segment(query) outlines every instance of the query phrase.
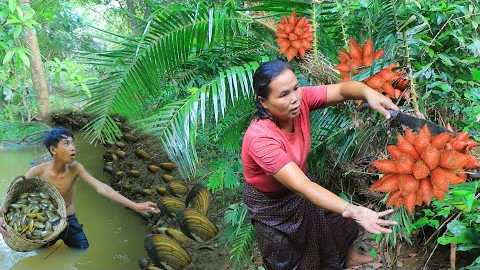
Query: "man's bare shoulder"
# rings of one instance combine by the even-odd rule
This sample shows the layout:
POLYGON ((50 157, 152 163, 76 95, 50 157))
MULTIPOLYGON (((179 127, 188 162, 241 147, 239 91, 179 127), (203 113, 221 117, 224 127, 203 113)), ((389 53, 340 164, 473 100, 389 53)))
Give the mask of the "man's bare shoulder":
POLYGON ((26 177, 39 176, 45 172, 46 171, 47 171, 49 166, 51 162, 46 162, 34 166, 29 169, 25 175, 26 177))
POLYGON ((75 161, 71 163, 68 166, 70 170, 77 172, 81 170, 84 170, 85 169, 83 165, 79 162, 75 161))

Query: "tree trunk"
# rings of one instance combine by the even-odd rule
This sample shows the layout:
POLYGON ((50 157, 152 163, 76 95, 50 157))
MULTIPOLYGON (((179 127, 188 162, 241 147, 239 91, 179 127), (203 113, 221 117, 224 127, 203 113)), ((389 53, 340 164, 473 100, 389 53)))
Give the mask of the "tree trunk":
MULTIPOLYGON (((45 119, 49 116, 50 110, 50 106, 48 90, 43 64, 39 47, 36 33, 34 29, 25 29, 25 40, 27 47, 31 52, 30 59, 30 70, 33 86, 33 87, 37 92, 37 96, 38 102, 40 109, 38 116, 41 119, 45 119)), ((30 0, 19 0, 20 4, 30 7, 30 0)))
POLYGON ((132 32, 132 36, 134 37, 139 35, 139 27, 138 23, 134 17, 136 14, 136 12, 135 1, 131 0, 126 0, 127 8, 127 9, 130 14, 128 14, 128 19, 131 26, 132 32))

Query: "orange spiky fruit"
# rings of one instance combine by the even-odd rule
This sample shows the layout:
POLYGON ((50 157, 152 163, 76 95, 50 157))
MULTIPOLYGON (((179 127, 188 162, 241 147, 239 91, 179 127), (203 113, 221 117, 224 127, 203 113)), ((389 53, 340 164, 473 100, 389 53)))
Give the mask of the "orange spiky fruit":
MULTIPOLYGON (((348 53, 342 50, 339 51, 339 58, 340 64, 334 67, 339 70, 343 81, 351 81, 351 74, 356 74, 369 67, 372 66, 375 60, 379 60, 384 54, 383 50, 381 49, 374 53, 373 41, 370 39, 366 41, 363 47, 360 46, 355 39, 351 37, 349 43, 349 51, 348 53)), ((387 96, 393 99, 405 98, 409 98, 409 92, 405 91, 409 83, 409 78, 402 78, 406 72, 400 71, 392 71, 393 68, 398 67, 398 63, 394 63, 389 66, 381 70, 370 77, 363 81, 372 88, 381 93, 383 92, 387 96)), ((362 103, 362 101, 357 101, 358 105, 362 103)))
POLYGON ((275 40, 280 48, 278 53, 285 53, 288 61, 291 61, 298 53, 302 59, 303 59, 307 50, 312 48, 311 42, 313 39, 313 32, 310 21, 305 17, 298 18, 294 10, 288 19, 284 14, 280 23, 277 23, 277 37, 275 40))
POLYGON ((480 164, 476 156, 468 152, 480 144, 474 140, 469 138, 469 132, 461 132, 454 136, 448 132, 432 136, 426 124, 416 135, 411 129, 406 129, 405 136, 398 134, 398 145, 387 145, 387 150, 393 159, 376 160, 370 164, 385 175, 370 187, 370 191, 391 192, 386 202, 387 206, 393 205, 397 208, 404 204, 408 212, 412 214, 416 205, 420 206, 424 203, 429 205, 433 196, 442 202, 444 196, 448 191, 450 185, 462 184, 467 180, 467 170, 480 168, 480 164))

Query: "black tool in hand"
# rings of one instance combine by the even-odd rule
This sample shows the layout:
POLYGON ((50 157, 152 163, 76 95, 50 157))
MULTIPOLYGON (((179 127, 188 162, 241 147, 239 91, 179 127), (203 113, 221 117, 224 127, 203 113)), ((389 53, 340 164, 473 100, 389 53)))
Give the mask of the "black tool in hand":
MULTIPOLYGON (((410 128, 414 131, 418 131, 426 124, 431 134, 434 136, 441 133, 448 132, 452 132, 430 121, 412 116, 404 113, 392 110, 387 110, 391 116, 402 124, 410 128)), ((368 103, 364 103, 358 107, 356 111, 361 111, 365 109, 370 107, 368 103)))
MULTIPOLYGON (((430 121, 412 116, 404 113, 392 110, 387 110, 391 116, 402 124, 410 128, 415 131, 419 130, 426 124, 432 136, 438 135, 438 134, 446 132, 451 132, 451 131, 436 124, 430 121)), ((469 173, 470 177, 475 179, 480 178, 480 170, 474 170, 473 172, 469 173)), ((370 107, 369 103, 364 103, 358 107, 356 111, 361 111, 370 107)))

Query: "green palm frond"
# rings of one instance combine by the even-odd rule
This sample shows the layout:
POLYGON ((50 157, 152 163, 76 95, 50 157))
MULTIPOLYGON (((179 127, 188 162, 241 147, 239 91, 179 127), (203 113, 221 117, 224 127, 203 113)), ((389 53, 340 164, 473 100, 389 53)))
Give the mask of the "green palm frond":
POLYGON ((387 39, 392 36, 396 37, 401 25, 400 19, 401 20, 400 16, 405 10, 405 1, 397 0, 391 1, 371 1, 368 8, 371 10, 371 17, 372 25, 379 27, 373 30, 373 42, 376 47, 383 45, 385 39, 387 39))
POLYGON ((160 139, 165 150, 172 160, 180 167, 180 171, 186 176, 191 175, 195 172, 195 167, 190 164, 197 164, 197 157, 195 149, 196 120, 198 111, 198 106, 199 92, 197 91, 189 98, 175 101, 168 104, 163 107, 155 113, 148 117, 135 121, 134 125, 138 124, 138 128, 148 134, 160 139), (172 139, 167 141, 168 137, 172 139))
POLYGON ((226 114, 215 130, 215 137, 213 141, 219 144, 219 146, 225 150, 230 150, 239 151, 241 148, 241 142, 242 134, 247 128, 249 124, 252 120, 256 109, 255 110, 254 102, 250 99, 243 98, 238 100, 226 114))
POLYGON ((235 269, 242 268, 247 264, 251 264, 250 253, 251 255, 256 238, 255 230, 250 220, 247 215, 248 213, 247 209, 243 202, 239 202, 229 206, 225 213, 224 218, 227 225, 227 229, 229 237, 226 242, 232 245, 229 257, 233 264, 235 269))
POLYGON ((205 123, 206 115, 207 101, 211 102, 216 121, 218 121, 219 114, 224 115, 228 103, 233 103, 241 96, 248 96, 253 95, 252 88, 252 81, 253 73, 259 65, 256 61, 238 66, 232 67, 220 73, 218 77, 203 85, 199 88, 192 88, 190 97, 183 100, 172 102, 150 116, 135 122, 138 126, 138 128, 160 139, 164 148, 171 159, 180 166, 181 170, 183 176, 188 179, 195 174, 196 169, 197 157, 195 146, 198 115, 200 114, 202 123, 205 123))
MULTIPOLYGON (((129 100, 135 100, 136 96, 131 92, 123 90, 125 89, 112 88, 111 85, 117 85, 122 79, 125 73, 121 72, 112 72, 109 77, 97 82, 90 88, 91 98, 86 100, 84 111, 93 115, 97 115, 98 116, 84 127, 87 137, 92 142, 98 139, 105 142, 105 140, 114 141, 122 134, 115 122, 110 117, 111 114, 127 115, 123 112, 134 114, 141 114, 142 109, 136 102, 129 102, 129 100), (117 92, 122 92, 121 96, 117 92)), ((81 100, 86 97, 81 97, 80 100, 81 100)))
POLYGON ((376 239, 377 243, 384 240, 388 246, 392 247, 396 247, 399 241, 406 241, 411 244, 412 243, 409 230, 412 226, 412 217, 407 211, 404 205, 394 211, 388 218, 388 220, 395 221, 397 222, 397 225, 389 227, 392 229, 392 233, 386 234, 380 234, 376 235, 376 239))
POLYGON ((345 23, 341 16, 340 9, 341 11, 341 6, 339 3, 326 1, 318 4, 312 4, 312 8, 310 10, 310 15, 313 21, 317 23, 316 32, 317 37, 314 41, 314 46, 316 45, 322 53, 329 58, 337 57, 337 50, 345 45, 347 39, 345 29, 346 28, 345 23))
POLYGON ((256 240, 255 230, 250 220, 246 220, 241 226, 238 231, 232 240, 232 248, 230 251, 229 258, 232 262, 235 267, 239 267, 244 266, 247 262, 251 262, 250 255, 253 249, 253 246, 256 240))
POLYGON ((184 9, 172 11, 158 12, 149 25, 149 32, 140 43, 125 39, 117 43, 122 49, 114 51, 83 55, 84 62, 101 63, 110 69, 110 75, 90 86, 93 98, 86 100, 85 110, 98 116, 85 127, 90 140, 112 140, 120 134, 118 128, 108 115, 118 114, 144 127, 162 141, 164 148, 174 162, 179 163, 184 176, 193 175, 197 159, 195 147, 197 112, 200 112, 202 124, 205 123, 206 100, 212 103, 216 121, 224 114, 228 103, 232 103, 241 96, 251 96, 252 73, 258 66, 257 62, 245 63, 241 55, 248 55, 252 59, 250 51, 261 47, 258 41, 249 42, 247 37, 242 35, 236 17, 230 17, 228 12, 214 11, 198 5, 195 10, 184 9), (205 70, 210 57, 217 61, 219 54, 229 55, 234 59, 224 64, 238 63, 238 65, 221 71, 216 66, 205 70), (183 100, 168 104, 172 98, 183 100), (199 70, 206 71, 196 75, 192 70, 199 70), (177 89, 172 97, 171 89, 177 89), (200 86, 195 91, 195 85, 200 86), (240 51, 239 56, 234 53, 240 51))
POLYGON ((332 137, 336 137, 338 134, 340 132, 350 128, 353 122, 351 118, 345 113, 341 114, 336 113, 330 108, 321 110, 317 110, 311 113, 311 117, 312 143, 312 150, 313 150, 327 140, 332 137))
POLYGON ((357 137, 358 135, 353 128, 353 122, 347 113, 337 113, 331 108, 322 110, 318 110, 311 113, 312 145, 309 162, 311 168, 323 168, 328 157, 330 151, 336 152, 337 158, 334 164, 335 167, 340 162, 352 156, 357 146, 357 137))
POLYGON ((308 9, 310 9, 312 4, 311 1, 293 1, 271 0, 265 0, 267 1, 262 1, 257 5, 252 6, 245 8, 252 11, 265 11, 272 15, 276 16, 281 17, 281 15, 285 15, 289 14, 294 10, 296 10, 297 14, 301 14, 306 13, 308 9))

